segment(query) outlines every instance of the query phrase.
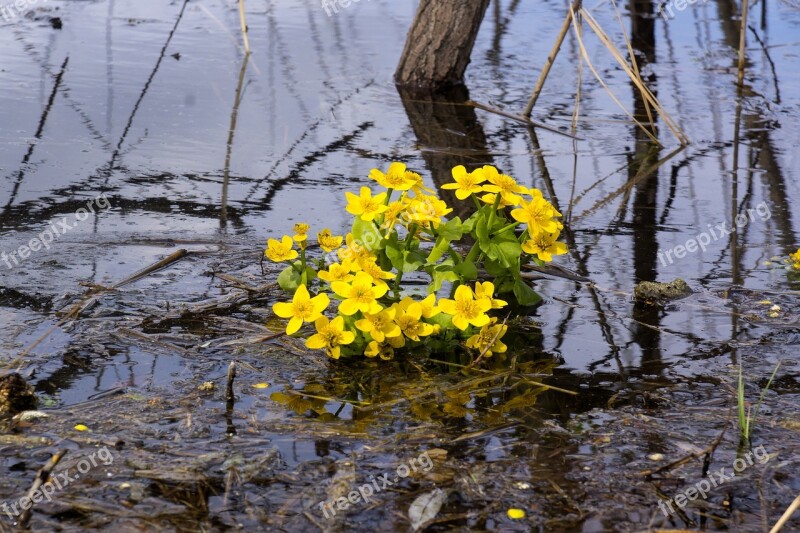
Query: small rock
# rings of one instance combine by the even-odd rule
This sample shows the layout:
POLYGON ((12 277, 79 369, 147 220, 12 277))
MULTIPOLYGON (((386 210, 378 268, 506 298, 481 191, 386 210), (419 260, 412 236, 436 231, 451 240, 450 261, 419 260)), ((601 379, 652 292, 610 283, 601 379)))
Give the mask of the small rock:
POLYGON ((669 283, 654 282, 642 281, 635 286, 634 295, 636 302, 650 305, 683 298, 689 295, 693 292, 686 282, 679 278, 669 283))
POLYGON ((17 373, 12 373, 0 377, 0 415, 9 414, 13 415, 22 411, 30 410, 34 410, 38 403, 32 387, 26 382, 24 378, 17 373))
POLYGON ((51 416, 49 414, 41 411, 29 410, 20 413, 14 416, 14 420, 20 422, 32 422, 37 420, 47 418, 51 416))

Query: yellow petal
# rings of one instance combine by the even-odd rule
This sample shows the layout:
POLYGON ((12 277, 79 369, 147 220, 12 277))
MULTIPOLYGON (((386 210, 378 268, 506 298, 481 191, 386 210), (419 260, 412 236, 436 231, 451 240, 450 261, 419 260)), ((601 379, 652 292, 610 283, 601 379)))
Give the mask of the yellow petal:
POLYGON ((256 383, 258 384, 253 384, 252 387, 258 389, 265 389, 269 387, 269 384, 267 383, 256 383))
POLYGON ((452 321, 454 326, 463 331, 464 330, 468 327, 469 323, 464 317, 456 315, 455 317, 454 315, 452 321))
POLYGON ((314 313, 315 315, 319 314, 327 308, 330 302, 330 298, 324 293, 322 293, 311 299, 311 300, 314 305, 314 313))
POLYGON ((291 318, 294 314, 294 304, 285 302, 280 302, 273 305, 273 312, 278 316, 282 318, 291 318))
POLYGON ((78 425, 74 426, 74 429, 81 432, 89 430, 89 429, 86 425, 82 424, 76 424, 78 425))
POLYGON ((520 519, 525 518, 526 515, 523 509, 511 508, 507 510, 507 516, 511 519, 520 519))
POLYGON ((339 311, 346 316, 350 316, 356 313, 359 309, 359 304, 354 300, 347 299, 342 302, 339 307, 339 311))
POLYGON ((292 317, 287 325, 286 332, 287 335, 291 335, 295 333, 299 330, 303 323, 303 319, 298 317, 292 317))
POLYGON ((306 347, 313 349, 321 349, 326 347, 326 342, 324 337, 320 334, 316 334, 309 337, 306 341, 306 347))

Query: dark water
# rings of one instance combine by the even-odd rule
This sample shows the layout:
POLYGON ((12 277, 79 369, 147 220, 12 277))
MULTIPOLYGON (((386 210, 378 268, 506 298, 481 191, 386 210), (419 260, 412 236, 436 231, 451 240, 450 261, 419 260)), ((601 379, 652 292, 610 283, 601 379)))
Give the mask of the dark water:
MULTIPOLYGON (((493 1, 486 16, 467 75, 468 90, 434 102, 399 95, 391 80, 416 3, 364 0, 329 17, 316 1, 247 1, 252 57, 244 64, 235 2, 43 1, 24 15, 0 24, 0 251, 10 254, 66 216, 71 229, 17 265, 0 262, 0 356, 9 362, 56 323, 58 312, 85 291, 80 282, 109 285, 183 247, 197 254, 102 298, 75 324, 57 328, 26 357, 25 372, 58 414, 22 434, 46 434, 52 441, 16 470, 24 445, 9 445, 0 466, 10 486, 0 496, 18 499, 50 452, 66 441, 78 461, 85 448, 122 439, 137 451, 122 451, 99 502, 129 498, 130 484, 144 484, 148 496, 137 505, 81 508, 76 499, 98 486, 71 488, 56 507, 43 505, 39 528, 57 520, 79 527, 131 524, 170 528, 272 527, 293 530, 319 526, 301 514, 323 498, 338 461, 356 457, 358 476, 386 471, 416 449, 446 449, 449 462, 437 466, 440 485, 459 488, 442 511, 453 518, 433 527, 605 530, 664 526, 761 530, 766 517, 773 523, 798 490, 796 467, 797 412, 797 299, 785 270, 764 263, 798 250, 798 214, 792 209, 800 178, 800 8, 791 1, 757 2, 750 14, 745 84, 737 95, 738 5, 724 0, 700 2, 665 22, 649 1, 622 5, 622 20, 646 82, 692 142, 683 150, 662 120, 656 125, 661 147, 649 142, 583 64, 577 142, 459 104, 468 98, 519 113, 565 14, 562 2, 493 1), (460 383, 412 365, 356 371, 306 357, 290 344, 223 345, 238 338, 264 336, 274 293, 210 316, 176 311, 230 295, 231 287, 209 275, 219 271, 263 283, 257 261, 266 238, 284 234, 297 220, 346 232, 345 192, 369 184, 368 172, 397 159, 422 173, 430 185, 444 183, 453 164, 494 164, 525 184, 543 189, 564 214, 571 253, 557 262, 595 281, 593 285, 548 278, 536 286, 547 301, 537 310, 529 344, 550 364, 525 370, 579 395, 517 390, 520 406, 498 414, 490 406, 510 397, 506 390, 487 404, 466 402, 468 412, 425 411, 450 402, 425 389, 425 379, 442 388, 460 383), (740 488, 744 504, 715 521, 698 514, 663 522, 652 486, 623 481, 627 467, 658 451, 673 460, 713 441, 726 421, 740 359, 755 398, 779 359, 785 361, 767 405, 760 443, 784 457, 771 460, 776 487, 764 504, 753 482, 740 488), (362 415, 346 403, 322 401, 315 416, 300 416, 269 398, 288 387, 380 404, 424 392, 431 400, 362 415), (211 451, 222 454, 214 466, 192 465, 208 479, 169 491, 136 473, 211 451), (670 281, 680 276, 696 293, 662 310, 634 307, 631 295, 638 281, 670 281), (248 484, 231 480, 225 457, 259 457, 268 448, 280 452, 275 476, 248 484), (196 386, 207 380, 222 385, 228 361, 234 358, 245 363, 240 401, 226 421, 222 394, 200 395, 196 386), (618 406, 664 409, 652 428, 618 406), (709 236, 706 248, 671 260, 666 251, 709 236), (121 386, 127 393, 117 399, 83 403, 95 394, 121 386), (447 446, 447 441, 504 423, 510 427, 447 446), (526 508, 530 521, 510 522, 504 514, 509 506, 526 508), (732 236, 713 229, 735 225, 738 214, 747 222, 732 236), (93 200, 94 212, 79 222, 74 213, 93 200), (79 421, 93 427, 89 438, 70 429, 79 421), (459 480, 456 465, 469 465, 472 482, 459 480), (778 317, 768 317, 767 299, 783 307, 778 317), (132 421, 123 425, 112 416, 116 408, 132 421), (633 494, 625 506, 614 497, 621 492, 633 494), (535 492, 505 484, 530 483, 535 492)), ((575 103, 579 49, 572 35, 565 43, 534 112, 537 119, 567 131, 575 103)), ((585 43, 593 65, 623 106, 642 118, 646 111, 638 92, 604 47, 585 26, 585 43)), ((349 526, 401 528, 414 492, 432 488, 430 477, 383 506, 348 514, 349 526)), ((621 50, 626 45, 611 3, 587 5, 621 50)), ((720 462, 729 466, 736 452, 733 428, 720 462)))

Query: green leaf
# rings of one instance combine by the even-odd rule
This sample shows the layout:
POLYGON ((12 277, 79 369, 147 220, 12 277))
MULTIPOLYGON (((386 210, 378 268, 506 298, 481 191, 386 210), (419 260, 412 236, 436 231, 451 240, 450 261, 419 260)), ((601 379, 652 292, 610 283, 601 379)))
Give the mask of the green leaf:
MULTIPOLYGON (((280 287, 284 290, 292 294, 297 290, 302 280, 300 272, 301 266, 302 265, 300 261, 296 261, 293 265, 283 270, 278 276, 277 281, 280 287)), ((310 284, 317 276, 316 271, 308 265, 305 270, 306 276, 306 284, 310 284)))
POLYGON ((490 233, 488 225, 488 221, 485 216, 482 216, 476 220, 475 227, 475 233, 478 240, 482 245, 489 242, 489 237, 490 233))
POLYGON ((478 219, 481 215, 481 211, 477 211, 470 216, 467 220, 463 222, 462 227, 463 233, 471 233, 475 230, 475 226, 478 219))
POLYGON ((426 322, 432 324, 437 324, 445 331, 454 327, 452 323, 452 316, 448 314, 442 312, 428 319, 425 319, 426 322))
POLYGON ((394 268, 399 272, 401 272, 404 264, 404 255, 401 243, 398 241, 398 237, 396 233, 392 232, 386 241, 385 250, 386 255, 394 268))
POLYGON ((476 265, 471 261, 465 261, 454 267, 453 266, 453 271, 460 276, 463 281, 473 280, 477 278, 478 272, 476 265))
MULTIPOLYGON (((500 262, 496 260, 486 259, 483 263, 484 268, 490 276, 497 278, 508 274, 508 269, 500 262)), ((497 283, 494 284, 497 286, 497 283)))
POLYGON ((403 254, 403 261, 402 268, 398 270, 404 273, 414 272, 426 263, 426 257, 417 251, 405 251, 403 254))
POLYGON ((438 233, 439 237, 447 239, 449 241, 460 239, 464 232, 461 220, 459 217, 455 217, 446 223, 439 226, 438 233))
POLYGON ((501 262, 508 268, 512 268, 516 267, 519 271, 519 262, 522 251, 520 244, 515 239, 513 240, 505 241, 497 244, 498 255, 501 262))
POLYGON ((296 291, 300 284, 301 277, 297 269, 293 266, 289 266, 280 273, 277 279, 279 286, 284 290, 292 294, 296 291))
POLYGON ((358 245, 362 246, 371 252, 373 252, 381 248, 383 238, 373 222, 369 222, 363 221, 360 217, 356 217, 353 224, 351 232, 355 241, 358 245))
POLYGON ((434 263, 440 259, 448 250, 452 241, 460 239, 464 232, 460 218, 457 217, 439 226, 438 235, 436 242, 427 259, 427 263, 434 263))
POLYGON ((523 280, 519 279, 514 284, 513 292, 519 304, 523 306, 532 306, 537 304, 541 301, 541 297, 526 283, 523 280))
POLYGON ((449 270, 438 271, 434 271, 432 275, 432 282, 428 288, 428 294, 434 293, 441 289, 442 286, 445 281, 454 282, 459 280, 459 276, 453 271, 448 269, 449 270))

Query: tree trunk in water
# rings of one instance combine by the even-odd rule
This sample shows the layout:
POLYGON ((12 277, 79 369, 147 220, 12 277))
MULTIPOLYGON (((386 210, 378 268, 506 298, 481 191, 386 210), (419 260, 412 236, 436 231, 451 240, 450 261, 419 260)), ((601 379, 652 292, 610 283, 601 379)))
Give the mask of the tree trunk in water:
POLYGON ((463 164, 469 171, 487 164, 492 164, 492 157, 487 147, 487 139, 474 107, 462 105, 470 97, 466 86, 460 85, 449 89, 430 93, 422 93, 418 91, 398 88, 406 112, 419 144, 422 148, 422 155, 431 174, 439 197, 447 202, 455 211, 449 216, 458 216, 467 219, 475 208, 472 202, 458 200, 453 191, 440 189, 443 184, 452 182, 452 167, 463 164))
POLYGON ((421 0, 405 45, 394 79, 398 85, 410 88, 432 90, 462 84, 464 76, 478 31, 485 12, 489 4, 489 0, 421 0))

